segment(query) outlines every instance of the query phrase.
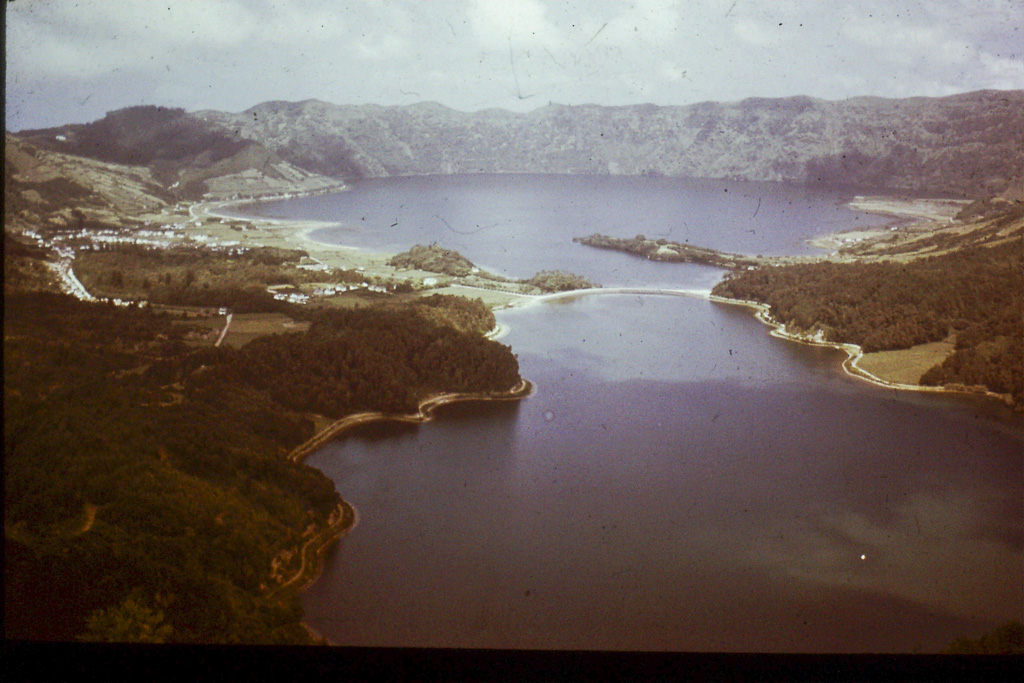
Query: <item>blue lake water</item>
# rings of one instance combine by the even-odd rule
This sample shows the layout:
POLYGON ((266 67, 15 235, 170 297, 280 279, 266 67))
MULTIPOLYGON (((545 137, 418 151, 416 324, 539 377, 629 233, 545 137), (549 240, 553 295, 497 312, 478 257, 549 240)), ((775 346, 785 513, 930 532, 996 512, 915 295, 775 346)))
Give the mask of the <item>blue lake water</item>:
POLYGON ((569 269, 609 286, 675 284, 680 276, 692 278, 695 270, 672 269, 624 254, 610 253, 598 258, 590 250, 572 244, 572 238, 598 232, 619 237, 632 237, 638 234, 747 254, 820 254, 803 242, 813 235, 886 223, 888 219, 846 209, 840 194, 775 183, 598 176, 520 175, 437 176, 357 181, 349 192, 249 205, 246 212, 267 217, 313 219, 337 223, 312 235, 318 240, 396 254, 415 244, 435 243, 460 252, 480 267, 514 277, 528 277, 543 269, 569 269))
MULTIPOLYGON (((322 577, 302 596, 308 622, 337 644, 369 646, 821 652, 904 652, 936 650, 958 636, 975 635, 1022 614, 1024 565, 1024 482, 1021 423, 989 400, 884 390, 843 374, 840 352, 777 340, 745 310, 688 297, 602 294, 498 312, 525 376, 537 384, 536 394, 521 402, 448 405, 427 425, 376 424, 363 427, 309 457, 360 511, 360 525, 331 552, 322 577)), ((777 185, 660 179, 521 176, 477 176, 367 181, 342 194, 258 206, 261 214, 337 221, 317 237, 383 252, 434 240, 496 270, 521 277, 542 268, 565 267, 609 284, 711 287, 722 271, 688 265, 656 263, 572 244, 571 236, 596 232, 627 236, 639 233, 748 253, 806 253, 805 237, 879 221, 841 208, 840 196, 777 185)))

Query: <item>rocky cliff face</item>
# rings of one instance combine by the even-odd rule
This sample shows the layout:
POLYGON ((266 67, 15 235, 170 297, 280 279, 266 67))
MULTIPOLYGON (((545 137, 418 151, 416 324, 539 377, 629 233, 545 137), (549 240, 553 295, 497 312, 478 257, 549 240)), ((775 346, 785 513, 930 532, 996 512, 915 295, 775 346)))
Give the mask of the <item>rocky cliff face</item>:
POLYGON ((972 195, 1002 191, 1012 178, 1021 178, 1021 151, 1024 146, 1024 91, 984 91, 948 97, 895 100, 861 98, 832 102, 808 98, 750 99, 728 104, 710 102, 682 107, 634 106, 618 107, 550 105, 522 115, 496 109, 466 114, 432 102, 404 107, 338 106, 314 100, 297 103, 267 102, 239 114, 201 112, 195 116, 265 145, 296 165, 325 174, 376 177, 385 175, 519 172, 542 173, 650 174, 837 184, 972 195))
MULTIPOLYGON (((1024 147, 1024 91, 982 91, 948 97, 895 100, 860 98, 831 102, 802 97, 744 100, 737 103, 704 103, 681 107, 642 105, 619 107, 550 105, 522 115, 497 109, 465 114, 432 102, 403 107, 341 106, 318 101, 263 103, 241 113, 206 111, 193 114, 142 111, 135 117, 116 112, 96 135, 105 140, 131 140, 128 150, 159 150, 187 167, 254 152, 245 145, 256 145, 265 154, 307 172, 337 177, 378 177, 394 175, 470 173, 567 173, 661 175, 801 182, 981 196, 1000 192, 1022 175, 1021 160, 1024 147), (165 131, 149 138, 136 132, 147 128, 165 131), (157 120, 144 126, 128 124, 138 117, 157 120), (191 144, 166 144, 187 135, 191 144)), ((76 149, 61 149, 50 130, 47 138, 61 150, 96 155, 92 147, 81 143, 105 120, 73 130, 76 149)))

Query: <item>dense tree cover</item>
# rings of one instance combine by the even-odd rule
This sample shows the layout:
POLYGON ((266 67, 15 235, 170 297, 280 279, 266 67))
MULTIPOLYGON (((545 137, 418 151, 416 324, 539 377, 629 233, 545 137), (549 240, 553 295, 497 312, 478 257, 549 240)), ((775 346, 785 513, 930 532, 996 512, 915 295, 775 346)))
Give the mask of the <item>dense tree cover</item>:
POLYGON ((88 642, 120 642, 163 643, 174 634, 172 627, 165 623, 162 611, 151 609, 130 597, 116 607, 98 610, 91 615, 87 622, 88 630, 81 640, 88 642))
POLYGON ((540 271, 524 283, 537 288, 544 292, 557 292, 600 287, 583 276, 568 272, 558 270, 552 271, 540 271))
POLYGON ((421 245, 415 245, 407 251, 394 256, 388 261, 388 265, 398 268, 414 269, 462 277, 472 274, 475 268, 474 264, 463 256, 459 252, 441 247, 435 243, 427 246, 421 245))
POLYGON ((629 253, 655 261, 662 261, 705 264, 728 268, 756 265, 760 262, 758 259, 687 244, 669 241, 663 238, 655 240, 646 238, 642 233, 632 238, 619 238, 598 234, 594 234, 586 237, 575 237, 572 241, 584 245, 629 253))
POLYGON ((509 388, 518 377, 515 357, 503 346, 428 320, 413 307, 403 310, 323 311, 307 333, 260 339, 239 350, 209 347, 191 350, 181 340, 190 329, 158 311, 84 303, 59 294, 26 294, 6 297, 4 327, 5 633, 12 638, 242 642, 304 642, 297 598, 287 591, 271 599, 273 559, 297 546, 309 525, 322 526, 338 501, 332 482, 316 470, 287 461, 287 452, 314 434, 310 410, 336 417, 355 409, 406 410, 428 391, 509 388))
POLYGON ((417 298, 400 305, 404 307, 411 307, 434 324, 447 325, 461 331, 485 334, 494 329, 496 322, 493 312, 479 299, 470 299, 458 296, 434 294, 429 296, 417 298))
POLYGON ((323 524, 338 499, 331 482, 317 471, 288 463, 282 454, 313 433, 311 422, 250 391, 228 396, 190 392, 147 370, 160 363, 200 363, 179 340, 186 330, 157 313, 82 302, 58 295, 9 296, 5 303, 4 396, 6 633, 10 637, 69 639, 82 634, 95 610, 115 608, 131 596, 139 605, 158 612, 171 630, 170 641, 292 642, 304 639, 293 598, 271 603, 260 595, 274 555, 295 545, 307 524, 323 524))
MULTIPOLYGON (((122 164, 150 166, 156 176, 169 183, 178 177, 178 171, 183 168, 206 167, 241 152, 254 144, 222 128, 186 113, 183 109, 152 106, 136 106, 108 113, 104 118, 88 124, 74 124, 63 127, 21 132, 20 136, 43 148, 122 164)), ((190 187, 188 183, 178 189, 180 195, 197 198, 206 190, 205 185, 199 182, 190 187)))
POLYGON ((860 344, 866 352, 902 348, 957 336, 956 351, 942 365, 925 374, 922 383, 980 385, 1000 393, 1012 394, 1016 403, 1022 403, 1024 331, 1022 324, 1022 297, 1024 293, 1024 255, 1020 238, 996 246, 965 249, 949 254, 900 263, 818 263, 768 267, 729 274, 713 291, 718 295, 767 303, 774 318, 795 330, 822 329, 828 340, 860 344))
POLYGON ((925 372, 921 379, 921 384, 935 386, 959 386, 967 387, 980 386, 997 393, 1010 394, 1018 406, 1024 404, 1022 356, 1024 352, 1024 337, 1021 320, 1014 322, 1003 322, 994 328, 986 330, 971 330, 957 339, 955 352, 941 363, 925 372))
POLYGON ((54 271, 47 266, 46 261, 49 253, 44 249, 24 242, 5 232, 3 249, 4 265, 4 294, 22 291, 53 291, 57 289, 57 277, 54 271))
POLYGON ((204 374, 196 383, 197 387, 247 386, 267 395, 282 405, 298 411, 323 414, 333 418, 365 410, 411 412, 425 395, 441 391, 475 392, 509 390, 519 381, 518 363, 507 347, 474 333, 462 332, 448 326, 436 324, 413 308, 403 310, 376 308, 352 310, 323 310, 314 315, 308 332, 265 337, 254 341, 233 354, 236 358, 204 374))

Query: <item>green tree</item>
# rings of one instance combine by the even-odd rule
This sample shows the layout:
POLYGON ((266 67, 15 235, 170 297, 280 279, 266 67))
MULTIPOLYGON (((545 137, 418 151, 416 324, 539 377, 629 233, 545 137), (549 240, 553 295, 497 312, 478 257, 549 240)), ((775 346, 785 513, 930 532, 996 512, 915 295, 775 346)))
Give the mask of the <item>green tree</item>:
POLYGON ((174 632, 172 626, 164 623, 164 615, 162 611, 150 608, 130 596, 116 607, 95 610, 87 619, 87 632, 79 638, 86 642, 128 642, 161 643, 166 642, 174 632))

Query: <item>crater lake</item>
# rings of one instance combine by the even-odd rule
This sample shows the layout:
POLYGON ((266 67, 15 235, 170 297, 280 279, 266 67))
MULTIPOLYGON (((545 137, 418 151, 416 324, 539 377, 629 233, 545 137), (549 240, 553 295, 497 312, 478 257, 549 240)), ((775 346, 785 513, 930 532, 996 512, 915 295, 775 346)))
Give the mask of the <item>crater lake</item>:
MULTIPOLYGON (((786 652, 927 652, 1020 616, 1024 562, 1024 488, 1021 421, 998 403, 981 397, 926 394, 878 387, 843 373, 844 352, 779 340, 747 310, 691 296, 599 293, 542 301, 496 313, 535 393, 522 401, 447 405, 426 425, 378 423, 360 427, 308 457, 359 511, 360 524, 331 551, 322 575, 302 596, 308 624, 338 645, 372 646, 786 652)), ((840 193, 779 184, 652 178, 568 176, 446 176, 358 181, 343 193, 251 205, 243 210, 264 216, 330 221, 312 238, 378 252, 399 252, 421 242, 456 249, 481 267, 518 278, 555 267, 576 272, 605 286, 708 290, 724 271, 687 264, 656 263, 572 243, 572 238, 597 232, 622 237, 644 235, 748 254, 814 254, 804 241, 811 236, 884 223, 886 219, 848 210, 840 193)))

